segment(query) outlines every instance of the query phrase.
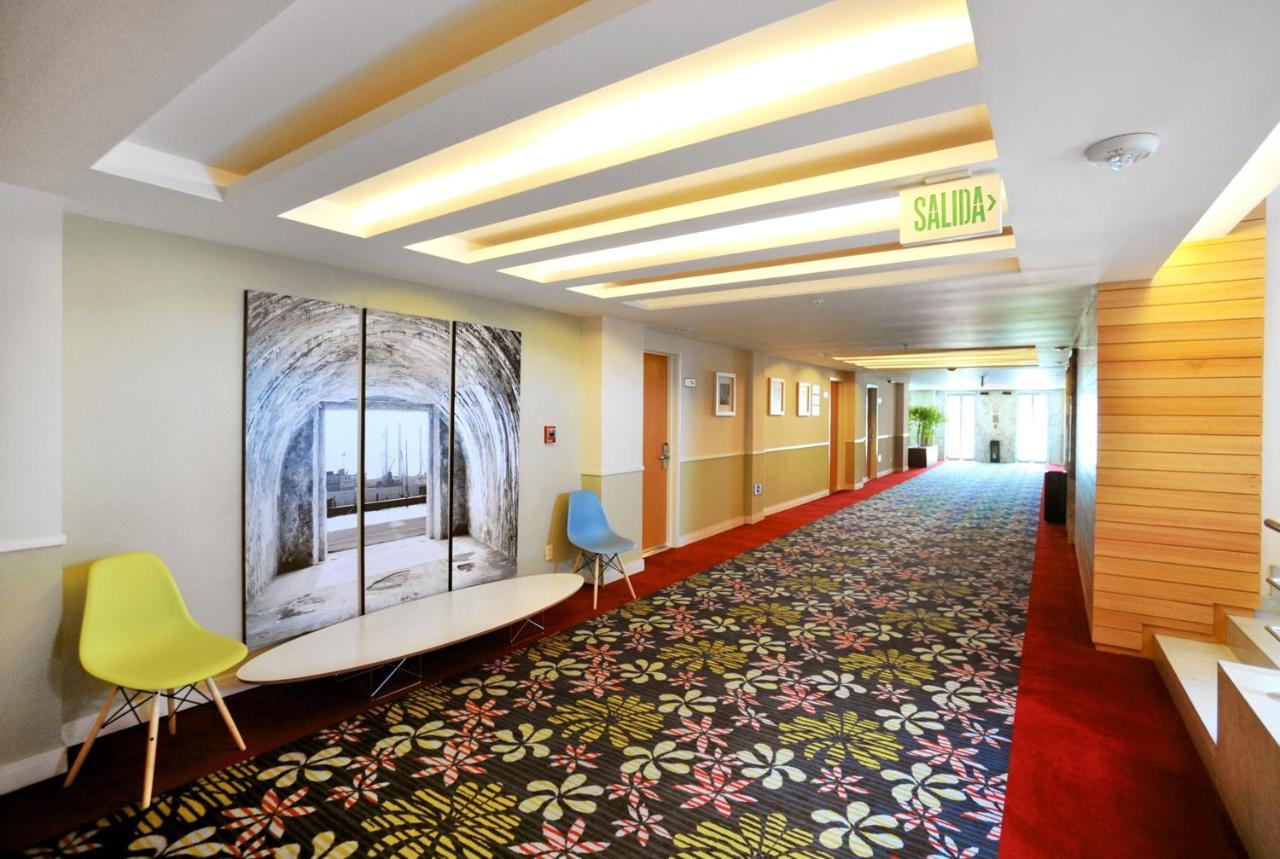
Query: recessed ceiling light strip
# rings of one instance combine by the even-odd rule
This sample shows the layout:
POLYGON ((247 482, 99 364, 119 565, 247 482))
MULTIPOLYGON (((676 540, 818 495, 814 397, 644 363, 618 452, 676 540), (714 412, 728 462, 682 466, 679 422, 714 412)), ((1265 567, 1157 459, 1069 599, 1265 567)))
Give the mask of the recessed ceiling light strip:
POLYGON ((895 196, 835 207, 754 221, 666 238, 609 248, 503 269, 505 273, 542 283, 556 282, 660 265, 699 260, 764 249, 897 230, 900 208, 899 198, 895 196))
POLYGON ((365 238, 439 216, 594 171, 977 66, 972 34, 965 3, 937 0, 928 16, 909 6, 897 19, 868 20, 868 7, 859 0, 837 0, 479 135, 285 213, 281 216, 365 238))
POLYGON ((718 286, 777 278, 791 277, 913 263, 964 255, 1011 251, 1016 249, 1015 236, 1007 232, 1001 235, 961 241, 903 248, 896 245, 889 249, 867 250, 838 254, 825 254, 792 262, 787 261, 701 273, 697 273, 639 282, 601 283, 570 287, 572 291, 604 298, 624 298, 670 291, 718 286))
POLYGON ((971 262, 902 269, 816 280, 727 289, 628 301, 628 305, 654 311, 678 309, 701 306, 838 293, 858 290, 945 282, 951 284, 973 277, 1015 273, 1020 269, 1016 258, 1001 258, 971 262))
MULTIPOLYGON (((467 263, 481 262, 654 227, 843 190, 904 180, 913 177, 994 161, 997 155, 994 141, 987 140, 755 188, 527 236, 489 243, 469 236, 493 234, 497 225, 408 245, 407 249, 467 263)), ((636 194, 641 188, 612 197, 636 194)), ((540 216, 552 217, 555 212, 543 212, 540 216)))
POLYGON ((895 353, 853 356, 833 356, 834 360, 868 369, 898 370, 903 369, 941 369, 962 368, 1034 366, 1038 364, 1038 353, 1034 346, 991 348, 908 353, 895 353))

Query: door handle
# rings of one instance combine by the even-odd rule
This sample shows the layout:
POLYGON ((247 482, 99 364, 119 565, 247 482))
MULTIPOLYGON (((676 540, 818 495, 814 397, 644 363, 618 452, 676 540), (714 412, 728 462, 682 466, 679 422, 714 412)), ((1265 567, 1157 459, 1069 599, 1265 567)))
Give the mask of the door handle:
POLYGON ((661 463, 661 466, 664 471, 668 469, 670 459, 671 459, 669 443, 664 442, 662 446, 661 452, 658 457, 661 463))
POLYGON ((1264 526, 1274 531, 1280 532, 1280 522, 1271 518, 1266 518, 1264 521, 1264 526))

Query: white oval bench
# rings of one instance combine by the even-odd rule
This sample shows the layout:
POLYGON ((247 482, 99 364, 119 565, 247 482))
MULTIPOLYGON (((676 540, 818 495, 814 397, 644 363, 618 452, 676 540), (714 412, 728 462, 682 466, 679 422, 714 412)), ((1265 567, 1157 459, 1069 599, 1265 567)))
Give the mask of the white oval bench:
POLYGON ((571 597, 584 583, 577 574, 558 573, 515 577, 443 593, 349 619, 295 638, 247 661, 237 671, 238 680, 255 684, 286 683, 366 670, 433 651, 473 638, 526 619, 571 597))

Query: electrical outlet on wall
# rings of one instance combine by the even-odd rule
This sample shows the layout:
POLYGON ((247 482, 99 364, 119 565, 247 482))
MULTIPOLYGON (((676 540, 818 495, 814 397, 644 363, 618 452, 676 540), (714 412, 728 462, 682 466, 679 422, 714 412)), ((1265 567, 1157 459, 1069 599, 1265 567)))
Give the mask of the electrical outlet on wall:
POLYGON ((758 496, 762 495, 763 491, 763 483, 755 483, 753 487, 753 495, 758 496))
POLYGON ((552 545, 549 544, 545 546, 544 557, 544 561, 552 561, 554 557, 554 550, 552 545))

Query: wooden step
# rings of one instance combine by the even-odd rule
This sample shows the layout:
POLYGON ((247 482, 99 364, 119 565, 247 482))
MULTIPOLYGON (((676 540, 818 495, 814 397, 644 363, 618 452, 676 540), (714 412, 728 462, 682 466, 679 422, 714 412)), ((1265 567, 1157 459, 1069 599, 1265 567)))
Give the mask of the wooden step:
POLYGON ((1280 618, 1264 616, 1260 615, 1255 617, 1233 616, 1228 619, 1228 635, 1227 644, 1236 654, 1238 662, 1268 669, 1280 669, 1280 642, 1267 628, 1280 622, 1280 618))
POLYGON ((1155 662, 1192 738, 1207 766, 1211 768, 1217 739, 1218 665, 1220 661, 1239 662, 1235 652, 1227 645, 1183 639, 1165 635, 1156 635, 1155 662))

